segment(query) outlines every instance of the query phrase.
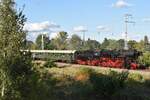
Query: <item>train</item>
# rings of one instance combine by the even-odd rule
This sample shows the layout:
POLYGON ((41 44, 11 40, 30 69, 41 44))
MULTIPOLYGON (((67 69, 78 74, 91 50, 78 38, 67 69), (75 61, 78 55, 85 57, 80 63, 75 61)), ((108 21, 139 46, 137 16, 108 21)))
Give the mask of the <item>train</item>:
POLYGON ((77 64, 83 65, 98 66, 113 68, 133 69, 139 69, 141 65, 138 62, 138 57, 142 55, 142 52, 140 52, 136 50, 106 50, 102 49, 104 50, 84 50, 80 51, 76 50, 23 50, 26 51, 30 51, 34 60, 51 60, 57 62, 61 62, 77 64))

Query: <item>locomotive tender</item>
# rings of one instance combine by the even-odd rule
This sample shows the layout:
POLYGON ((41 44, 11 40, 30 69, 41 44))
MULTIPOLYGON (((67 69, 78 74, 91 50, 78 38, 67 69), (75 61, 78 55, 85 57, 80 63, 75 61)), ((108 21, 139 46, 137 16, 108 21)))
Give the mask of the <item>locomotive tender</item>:
MULTIPOLYGON (((38 60, 44 60, 48 59, 52 60, 56 62, 61 62, 74 63, 84 65, 99 66, 115 68, 119 68, 134 69, 138 69, 140 66, 137 61, 138 58, 142 53, 138 51, 134 50, 87 50, 83 51, 71 50, 30 50, 32 54, 33 59, 38 60)), ((28 50, 26 50, 26 51, 30 51, 28 50)))

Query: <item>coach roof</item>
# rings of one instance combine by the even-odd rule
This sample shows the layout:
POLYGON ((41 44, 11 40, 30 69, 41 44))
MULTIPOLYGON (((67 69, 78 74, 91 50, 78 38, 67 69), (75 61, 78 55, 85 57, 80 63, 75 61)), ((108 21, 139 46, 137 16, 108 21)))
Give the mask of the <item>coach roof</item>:
POLYGON ((64 53, 71 54, 76 52, 76 50, 22 50, 25 51, 30 51, 32 53, 64 53))

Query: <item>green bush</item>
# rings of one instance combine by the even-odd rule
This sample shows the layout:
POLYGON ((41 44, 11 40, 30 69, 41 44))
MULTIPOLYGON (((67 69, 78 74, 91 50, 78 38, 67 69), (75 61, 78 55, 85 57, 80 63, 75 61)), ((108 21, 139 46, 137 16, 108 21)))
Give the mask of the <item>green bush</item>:
POLYGON ((75 74, 84 74, 89 75, 93 73, 95 71, 90 68, 80 68, 78 72, 75 74))
POLYGON ((149 88, 150 88, 150 80, 145 80, 144 85, 149 88))
POLYGON ((87 100, 88 99, 88 95, 90 94, 92 90, 92 86, 87 82, 84 83, 79 81, 72 81, 72 83, 67 86, 65 86, 65 90, 64 93, 66 94, 66 98, 69 98, 64 100, 77 100, 75 99, 82 100, 87 100))
POLYGON ((46 61, 46 63, 44 65, 44 67, 48 68, 57 67, 57 66, 54 61, 50 60, 46 61))
POLYGON ((137 86, 141 86, 144 82, 145 81, 142 75, 137 73, 131 73, 133 74, 129 74, 128 77, 128 78, 126 82, 127 85, 133 87, 137 86))
POLYGON ((28 92, 28 98, 24 99, 20 99, 23 100, 49 100, 50 97, 51 99, 52 100, 56 100, 54 99, 53 98, 54 94, 53 93, 55 89, 55 84, 56 86, 57 81, 56 79, 52 77, 52 75, 48 73, 49 72, 43 70, 43 71, 40 72, 38 71, 33 75, 29 78, 31 78, 30 82, 31 88, 30 90, 32 91, 28 92))
POLYGON ((143 55, 139 57, 139 60, 140 64, 141 64, 147 67, 150 67, 150 52, 146 51, 148 52, 143 53, 143 55))
POLYGON ((149 93, 150 93, 149 89, 141 87, 129 87, 127 88, 126 88, 122 90, 121 90, 114 94, 111 98, 111 100, 150 100, 150 98, 149 93))
POLYGON ((93 73, 90 78, 90 80, 93 85, 94 91, 95 91, 97 95, 101 95, 105 97, 106 98, 110 99, 113 94, 121 89, 123 89, 125 85, 125 82, 128 76, 128 73, 126 72, 119 73, 112 71, 110 71, 108 75, 109 76, 104 76, 106 75, 96 73, 96 74, 93 73))
POLYGON ((133 73, 129 75, 128 79, 131 79, 138 82, 143 82, 144 80, 143 76, 141 74, 135 73, 133 73))
POLYGON ((88 81, 91 74, 91 73, 95 72, 91 69, 89 68, 80 68, 80 69, 77 73, 76 71, 75 80, 80 81, 88 81))

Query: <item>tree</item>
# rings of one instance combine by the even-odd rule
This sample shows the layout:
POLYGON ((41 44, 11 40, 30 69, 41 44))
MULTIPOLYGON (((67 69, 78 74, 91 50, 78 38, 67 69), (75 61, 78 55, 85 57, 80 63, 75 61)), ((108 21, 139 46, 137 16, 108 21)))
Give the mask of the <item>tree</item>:
POLYGON ((36 46, 34 42, 32 41, 26 40, 25 45, 25 49, 28 50, 35 50, 36 48, 36 46))
POLYGON ((0 80, 0 88, 1 94, 0 99, 3 100, 17 100, 22 98, 20 97, 26 97, 29 89, 28 85, 29 79, 30 76, 32 71, 31 68, 31 63, 30 54, 28 57, 28 52, 24 53, 20 51, 25 40, 26 33, 23 31, 24 23, 26 20, 25 16, 23 14, 21 10, 18 14, 17 11, 14 6, 15 4, 16 3, 12 0, 1 0, 0 3, 0 38, 1 36, 0 43, 0 75, 1 73, 0 80))
POLYGON ((53 41, 53 45, 59 50, 63 50, 67 49, 67 43, 68 33, 63 31, 61 32, 59 32, 59 33, 55 39, 53 41))
POLYGON ((117 49, 119 50, 123 50, 124 49, 124 45, 125 43, 124 39, 119 39, 117 42, 117 46, 118 44, 117 49))
POLYGON ((101 45, 102 50, 103 49, 106 49, 109 44, 109 42, 107 38, 105 38, 101 45))
POLYGON ((136 45, 139 44, 134 40, 130 40, 129 42, 128 40, 128 45, 129 49, 134 50, 132 49, 136 49, 136 45))
POLYGON ((83 50, 93 50, 100 49, 100 43, 98 41, 89 39, 86 41, 85 40, 85 44, 82 49, 83 50))
POLYGON ((80 37, 78 35, 74 34, 75 35, 72 35, 71 39, 69 41, 69 47, 67 48, 74 50, 81 50, 82 46, 82 41, 80 37))
POLYGON ((117 42, 118 41, 111 39, 108 40, 109 44, 109 45, 105 48, 110 50, 117 49, 117 45, 118 47, 117 42))
POLYGON ((139 43, 135 44, 135 49, 139 50, 140 51, 145 51, 144 41, 142 39, 139 43))
POLYGON ((148 36, 144 36, 144 41, 145 45, 149 44, 148 36))
POLYGON ((144 41, 145 51, 150 51, 150 45, 149 41, 148 36, 144 36, 144 41))
POLYGON ((113 39, 109 39, 105 38, 101 45, 101 49, 107 49, 111 50, 121 48, 118 46, 122 46, 122 44, 118 44, 118 41, 117 41, 113 39))
MULTIPOLYGON (((49 45, 50 47, 49 43, 50 45, 50 40, 48 36, 44 35, 43 35, 44 49, 50 49, 49 45)), ((38 35, 38 37, 36 39, 36 43, 37 49, 42 49, 42 34, 38 35)))
POLYGON ((150 67, 150 52, 146 51, 147 52, 144 52, 142 56, 140 56, 138 60, 139 60, 140 64, 142 64, 146 66, 146 67, 150 67))

